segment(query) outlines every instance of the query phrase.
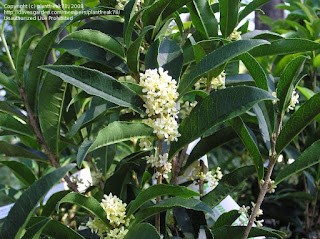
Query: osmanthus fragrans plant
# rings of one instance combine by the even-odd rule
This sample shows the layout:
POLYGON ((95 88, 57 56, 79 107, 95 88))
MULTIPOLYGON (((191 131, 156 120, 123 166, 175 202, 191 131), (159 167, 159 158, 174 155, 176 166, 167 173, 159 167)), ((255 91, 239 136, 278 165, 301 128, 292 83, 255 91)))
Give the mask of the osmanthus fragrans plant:
POLYGON ((247 5, 237 1, 180 0, 134 1, 102 1, 92 10, 101 10, 119 14, 102 15, 98 11, 76 16, 65 22, 46 22, 45 26, 39 21, 16 27, 32 29, 43 36, 25 36, 8 46, 3 27, 1 35, 12 75, 1 74, 0 81, 7 93, 5 102, 0 103, 0 125, 3 135, 15 136, 15 144, 10 137, 0 143, 1 153, 16 160, 2 160, 1 164, 8 166, 23 183, 22 193, 2 223, 1 238, 160 238, 230 238, 245 238, 259 236, 284 239, 283 233, 266 227, 252 227, 263 223, 256 218, 262 213, 260 207, 267 192, 271 192, 285 179, 319 162, 320 141, 315 140, 301 153, 300 158, 276 175, 271 174, 280 154, 320 112, 320 94, 316 93, 297 108, 296 88, 304 77, 303 65, 310 64, 309 53, 319 49, 320 43, 302 38, 289 38, 267 31, 248 31, 246 23, 242 24, 242 19, 268 1, 254 0, 247 5), (249 215, 246 207, 223 214, 214 222, 208 219, 214 207, 229 194, 235 195, 241 191, 241 184, 252 175, 257 175, 260 192, 249 215), (231 172, 218 165, 207 164, 200 159, 208 152, 238 137, 250 154, 250 161, 231 172), (76 168, 89 167, 95 180, 94 184, 83 193, 78 192, 77 181, 70 179, 68 173, 76 168), (292 54, 300 53, 289 60, 278 77, 273 77, 270 67, 275 56, 292 54), (57 192, 44 204, 42 198, 54 184, 63 177, 73 192, 57 192), (240 212, 249 217, 246 225, 233 226, 240 212), (190 18, 183 22, 180 17, 185 12, 190 18), (32 167, 22 159, 32 159, 32 167), (199 141, 194 148, 190 146, 195 140, 199 141))

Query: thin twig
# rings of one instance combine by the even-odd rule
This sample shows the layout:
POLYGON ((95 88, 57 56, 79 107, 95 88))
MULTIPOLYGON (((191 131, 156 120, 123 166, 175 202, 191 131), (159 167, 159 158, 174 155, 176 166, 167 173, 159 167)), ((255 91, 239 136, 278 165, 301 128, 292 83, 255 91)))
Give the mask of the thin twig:
POLYGON ((5 37, 3 32, 1 32, 0 36, 3 43, 3 45, 5 49, 7 56, 8 57, 11 68, 15 71, 16 69, 11 55, 6 41, 5 37))

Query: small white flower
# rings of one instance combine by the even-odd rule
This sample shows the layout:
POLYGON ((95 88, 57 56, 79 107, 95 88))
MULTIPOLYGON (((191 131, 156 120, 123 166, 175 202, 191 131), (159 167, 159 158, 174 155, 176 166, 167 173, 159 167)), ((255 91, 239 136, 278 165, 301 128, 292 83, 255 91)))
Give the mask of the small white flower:
POLYGON ((227 88, 225 86, 225 80, 226 76, 225 72, 221 72, 221 74, 214 78, 212 78, 211 83, 211 87, 215 90, 227 88))
POLYGON ((288 113, 290 110, 294 110, 297 103, 299 103, 299 94, 294 90, 293 90, 291 100, 290 98, 290 102, 287 110, 288 113))
POLYGON ((197 101, 192 102, 186 101, 181 107, 180 112, 179 110, 180 118, 182 119, 186 118, 190 113, 195 106, 197 105, 197 101))
POLYGON ((109 220, 111 225, 120 226, 118 225, 123 224, 125 223, 126 213, 126 203, 123 203, 117 196, 113 196, 111 193, 108 195, 104 195, 104 199, 102 199, 101 205, 105 211, 107 215, 108 220, 109 220))
POLYGON ((241 40, 241 32, 236 30, 234 30, 230 35, 228 38, 229 40, 234 41, 241 40))

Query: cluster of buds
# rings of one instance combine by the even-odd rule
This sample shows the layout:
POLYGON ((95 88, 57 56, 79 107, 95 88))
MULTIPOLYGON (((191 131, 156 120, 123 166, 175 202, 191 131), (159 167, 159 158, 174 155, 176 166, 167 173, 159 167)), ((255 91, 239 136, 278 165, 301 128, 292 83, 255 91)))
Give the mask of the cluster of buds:
POLYGON ((195 82, 195 88, 196 90, 200 90, 208 88, 208 85, 209 84, 210 84, 210 89, 218 90, 227 88, 226 87, 225 85, 226 75, 226 74, 223 70, 217 77, 213 77, 210 81, 209 83, 208 82, 208 79, 204 77, 200 79, 196 84, 195 82))
POLYGON ((197 105, 197 101, 192 102, 186 101, 181 105, 181 107, 179 113, 181 119, 183 119, 187 117, 195 106, 197 105))
POLYGON ((157 171, 155 174, 155 178, 164 177, 162 178, 168 179, 169 175, 170 171, 171 173, 172 166, 171 162, 168 161, 168 153, 166 153, 162 155, 154 155, 148 156, 146 157, 147 161, 148 164, 152 167, 157 169, 157 171))
MULTIPOLYGON (((253 202, 251 202, 252 207, 248 206, 244 206, 244 204, 241 208, 240 206, 239 213, 243 215, 248 219, 249 217, 250 219, 249 211, 253 211, 254 207, 255 209, 256 204, 253 202)), ((257 220, 257 217, 261 216, 262 214, 263 216, 263 210, 259 208, 255 216, 254 222, 256 223, 257 227, 262 227, 263 225, 264 220, 263 219, 259 220, 257 220)))
POLYGON ((133 216, 127 217, 126 214, 126 203, 123 203, 118 197, 114 196, 110 193, 109 195, 104 195, 101 204, 102 207, 106 213, 110 226, 110 228, 106 227, 105 223, 101 219, 97 218, 90 218, 86 225, 86 226, 90 228, 92 232, 97 234, 101 239, 123 239, 127 233, 130 222, 133 218, 133 216))
POLYGON ((191 175, 190 180, 198 181, 200 180, 206 183, 207 183, 208 187, 212 190, 217 187, 217 186, 219 182, 223 176, 222 171, 221 173, 221 168, 219 167, 214 171, 209 171, 206 173, 202 172, 201 167, 202 166, 198 166, 193 172, 192 177, 191 175))

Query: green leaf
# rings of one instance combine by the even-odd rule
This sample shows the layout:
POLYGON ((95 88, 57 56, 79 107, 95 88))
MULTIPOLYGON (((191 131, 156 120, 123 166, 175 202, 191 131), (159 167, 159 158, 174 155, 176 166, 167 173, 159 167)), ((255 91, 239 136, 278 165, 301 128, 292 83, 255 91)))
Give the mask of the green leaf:
POLYGON ((320 48, 320 44, 306 39, 298 39, 292 38, 290 39, 280 39, 272 42, 270 45, 266 46, 260 46, 250 51, 250 54, 254 56, 255 57, 261 56, 276 55, 283 55, 287 54, 300 52, 311 51, 316 50, 320 48))
POLYGON ((178 44, 174 41, 168 38, 166 38, 159 44, 157 59, 158 65, 168 71, 168 74, 174 79, 177 81, 180 79, 180 75, 182 70, 183 61, 183 57, 182 50, 178 44))
POLYGON ((245 7, 239 14, 239 23, 242 20, 252 12, 256 10, 261 6, 270 1, 268 0, 254 0, 250 2, 245 6, 245 7))
POLYGON ((18 87, 15 81, 12 79, 8 77, 4 74, 0 72, 0 85, 4 87, 5 89, 6 90, 15 96, 19 98, 20 98, 20 93, 19 95, 18 87))
POLYGON ((82 29, 84 30, 79 30, 71 33, 64 38, 63 40, 73 40, 85 42, 91 44, 109 51, 123 59, 124 59, 124 50, 121 44, 116 40, 112 37, 102 32, 96 30, 88 29, 82 29))
POLYGON ((212 209, 206 204, 198 199, 190 198, 173 197, 171 198, 165 199, 154 205, 143 209, 136 213, 135 216, 135 223, 139 223, 152 216, 166 210, 178 207, 180 207, 197 211, 202 211, 202 212, 211 214, 212 213, 212 209))
POLYGON ((14 157, 23 158, 32 159, 43 162, 44 163, 48 163, 48 161, 46 160, 44 155, 40 152, 38 152, 32 149, 32 150, 22 146, 9 144, 9 143, 4 141, 0 141, 0 154, 2 154, 8 157, 14 157))
POLYGON ((20 109, 15 106, 14 106, 9 103, 4 101, 0 101, 0 112, 8 113, 13 116, 16 116, 24 121, 28 120, 27 119, 27 118, 20 110, 20 109))
POLYGON ((42 66, 41 68, 59 77, 63 80, 75 86, 80 88, 89 94, 95 95, 118 105, 131 108, 139 113, 144 114, 143 104, 143 100, 136 94, 131 90, 109 75, 106 74, 99 71, 79 66, 48 65, 46 66, 42 66))
POLYGON ((37 179, 33 172, 29 167, 24 164, 17 161, 0 161, 0 164, 2 164, 10 168, 10 169, 13 173, 19 180, 20 181, 27 186, 29 186, 33 184, 37 179))
POLYGON ((292 93, 296 86, 298 82, 298 78, 301 71, 302 71, 303 65, 307 57, 303 56, 298 56, 288 63, 286 67, 280 77, 280 79, 277 85, 277 97, 279 100, 277 104, 279 111, 283 114, 285 113, 292 97, 292 93))
POLYGON ((28 69, 28 73, 27 78, 24 83, 25 85, 26 94, 28 102, 31 108, 31 110, 35 111, 36 107, 36 102, 38 95, 38 89, 40 81, 42 74, 41 69, 38 67, 44 64, 45 64, 47 57, 50 52, 52 47, 55 42, 55 39, 58 33, 58 29, 56 29, 43 36, 33 51, 31 61, 28 69))
POLYGON ((30 137, 34 134, 33 133, 30 127, 14 117, 14 116, 4 113, 0 112, 0 128, 12 132, 16 133, 20 135, 24 135, 30 137))
POLYGON ((128 206, 127 210, 127 214, 128 216, 132 214, 136 211, 145 203, 154 198, 158 196, 162 196, 166 195, 177 196, 185 198, 189 198, 195 196, 199 196, 199 193, 187 188, 182 186, 178 186, 161 184, 159 185, 154 185, 139 193, 136 198, 132 201, 130 203, 128 206))
POLYGON ((194 85, 200 77, 209 72, 215 68, 222 65, 233 58, 242 54, 258 46, 263 45, 269 44, 269 42, 262 40, 239 40, 225 45, 210 53, 200 61, 194 69, 185 77, 179 82, 179 86, 178 90, 180 94, 180 97, 186 93, 190 87, 194 85))
POLYGON ((221 0, 219 1, 220 11, 220 29, 223 36, 223 37, 227 38, 233 31, 237 25, 238 21, 239 1, 229 0, 221 0))
MULTIPOLYGON (((239 239, 243 238, 243 235, 246 227, 244 226, 223 226, 211 231, 215 238, 224 239, 231 239, 229 238, 235 239, 239 239)), ((261 228, 253 227, 250 232, 249 237, 253 237, 264 236, 274 238, 283 239, 284 237, 284 233, 280 231, 278 231, 268 228, 263 227, 261 228)))
POLYGON ((131 14, 129 16, 129 9, 131 5, 130 6, 130 3, 125 6, 125 14, 124 33, 124 42, 127 48, 128 48, 130 44, 132 39, 132 35, 134 31, 134 27, 136 22, 138 18, 145 10, 149 8, 150 7, 148 7, 141 9, 133 15, 132 15, 134 11, 134 6, 132 6, 133 10, 131 14))
POLYGON ((297 174, 314 165, 320 163, 320 140, 318 140, 309 147, 302 152, 298 159, 297 159, 291 164, 282 169, 275 179, 275 183, 278 184, 293 175, 297 174))
POLYGON ((248 53, 245 53, 239 57, 246 67, 253 78, 256 84, 256 86, 267 91, 268 91, 268 81, 267 76, 265 72, 259 62, 253 57, 248 53))
POLYGON ((160 236, 155 228, 151 224, 145 223, 140 223, 142 224, 137 224, 131 227, 130 229, 124 238, 125 239, 160 239, 160 236))
POLYGON ((26 64, 25 63, 26 57, 28 53, 30 46, 35 38, 37 37, 37 35, 33 35, 35 36, 30 37, 21 47, 18 54, 16 62, 16 70, 19 82, 23 82, 24 74, 24 68, 26 64))
POLYGON ((244 145, 251 155, 255 166, 257 171, 259 180, 263 179, 264 172, 263 161, 260 151, 257 144, 255 136, 245 124, 240 117, 233 118, 230 122, 233 128, 237 133, 244 145))
MULTIPOLYGON (((42 216, 40 220, 40 216, 37 221, 38 222, 33 223, 33 225, 31 226, 27 226, 26 232, 25 233, 21 239, 39 239, 43 230, 50 220, 50 218, 43 218, 42 216)), ((35 218, 31 218, 30 221, 31 221, 35 218)))
POLYGON ((211 135, 201 139, 196 145, 191 152, 187 159, 186 165, 183 167, 186 168, 189 166, 195 161, 203 156, 209 152, 213 149, 222 145, 237 137, 237 135, 234 130, 230 127, 229 127, 221 129, 215 132, 211 135))
POLYGON ((246 166, 239 168, 230 173, 223 176, 218 185, 215 189, 210 192, 203 197, 202 200, 204 202, 208 205, 212 207, 215 207, 222 200, 227 196, 234 192, 238 190, 243 181, 245 181, 248 177, 252 176, 255 172, 256 171, 254 166, 246 166))
POLYGON ((162 19, 166 19, 168 17, 173 13, 177 11, 182 7, 186 5, 188 3, 192 1, 193 0, 182 0, 178 1, 173 1, 169 2, 169 3, 164 10, 162 14, 162 19))
POLYGON ((138 38, 132 43, 128 49, 127 54, 128 68, 129 66, 130 70, 137 73, 139 70, 140 48, 142 42, 147 32, 155 28, 152 26, 146 26, 141 32, 138 38))
POLYGON ((150 127, 142 123, 122 122, 118 122, 118 121, 110 124, 106 127, 99 131, 97 138, 94 140, 92 144, 88 150, 88 152, 90 152, 102 147, 113 144, 129 140, 132 138, 137 138, 135 139, 143 138, 149 136, 153 136, 153 129, 150 127))
POLYGON ((269 100, 274 99, 271 94, 258 88, 245 86, 237 86, 235 87, 230 87, 219 91, 213 92, 199 103, 196 106, 191 112, 189 116, 183 120, 179 127, 180 136, 177 142, 172 143, 170 150, 170 157, 171 157, 184 146, 201 136, 201 135, 214 126, 225 121, 240 115, 244 113, 248 110, 255 104, 264 100, 269 100))
POLYGON ((53 212, 57 210, 57 205, 60 200, 70 192, 69 190, 63 190, 65 191, 60 191, 55 193, 51 196, 50 197, 45 204, 42 209, 41 216, 48 217, 50 217, 53 212))
POLYGON ((239 210, 231 210, 231 211, 223 213, 224 214, 220 215, 216 222, 214 224, 212 228, 213 230, 223 226, 227 226, 231 225, 234 221, 238 219, 240 215, 238 211, 239 210))
POLYGON ((164 9, 168 6, 171 1, 172 0, 160 0, 155 2, 143 12, 142 17, 142 21, 144 26, 153 25, 155 25, 157 20, 161 15, 164 9))
POLYGON ((320 107, 316 107, 320 105, 320 93, 317 93, 303 104, 297 111, 293 113, 282 129, 277 139, 276 146, 276 150, 278 153, 282 152, 285 147, 317 116, 320 112, 320 107))
POLYGON ((57 169, 50 173, 44 176, 38 180, 27 189, 20 197, 16 202, 5 219, 2 226, 0 233, 0 238, 14 238, 22 232, 29 218, 36 208, 39 202, 44 195, 48 192, 50 188, 60 180, 69 171, 75 166, 73 165, 68 165, 61 168, 57 169))
POLYGON ((107 215, 105 211, 100 204, 95 198, 86 196, 79 193, 71 192, 64 197, 60 200, 59 205, 63 203, 68 203, 75 204, 85 209, 89 212, 96 216, 107 226, 109 226, 107 215))
MULTIPOLYGON (((61 125, 61 120, 64 106, 65 95, 67 88, 67 84, 63 82, 60 78, 56 76, 51 74, 47 74, 42 82, 39 94, 38 112, 38 116, 41 129, 45 140, 47 144, 54 153, 58 156, 60 151, 59 149, 61 125)), ((67 53, 59 57, 59 58, 55 64, 72 64, 72 56, 67 53)))
POLYGON ((187 4, 190 14, 192 21, 192 22, 197 30, 207 39, 211 37, 216 37, 218 34, 218 24, 214 14, 211 9, 207 0, 195 0, 188 4, 187 4))

